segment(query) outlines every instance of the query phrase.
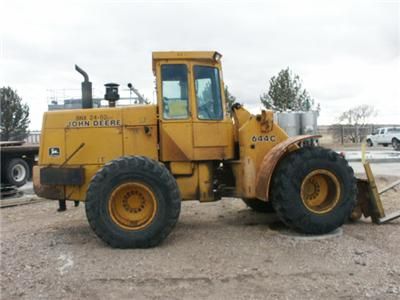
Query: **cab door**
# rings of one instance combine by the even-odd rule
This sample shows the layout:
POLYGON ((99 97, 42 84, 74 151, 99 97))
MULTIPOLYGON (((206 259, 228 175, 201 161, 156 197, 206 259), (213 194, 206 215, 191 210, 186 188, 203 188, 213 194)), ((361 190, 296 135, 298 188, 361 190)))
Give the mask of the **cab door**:
POLYGON ((382 128, 382 130, 381 128, 377 137, 377 143, 380 144, 385 142, 385 133, 386 129, 384 128, 382 128))
POLYGON ((218 65, 193 63, 192 65, 193 97, 195 100, 193 120, 193 154, 195 160, 220 160, 233 158, 233 125, 231 119, 226 113, 226 109, 224 103, 224 90, 218 65))
POLYGON ((157 88, 160 125, 160 159, 163 161, 189 161, 193 160, 193 129, 190 100, 190 69, 188 64, 181 61, 170 61, 166 62, 157 62, 157 88))

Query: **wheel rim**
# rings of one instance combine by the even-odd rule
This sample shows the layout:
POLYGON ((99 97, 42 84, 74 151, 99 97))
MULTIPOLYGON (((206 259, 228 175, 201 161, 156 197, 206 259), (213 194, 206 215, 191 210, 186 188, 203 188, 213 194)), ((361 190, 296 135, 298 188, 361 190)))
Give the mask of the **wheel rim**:
POLYGON ((314 213, 319 214, 323 214, 332 211, 339 201, 341 192, 341 188, 337 177, 331 172, 323 169, 319 169, 312 172, 305 177, 302 183, 301 188, 301 196, 303 203, 307 209, 314 213))
POLYGON ((138 230, 143 228, 150 224, 153 220, 157 210, 157 202, 154 193, 146 186, 140 183, 126 183, 117 187, 112 193, 109 199, 109 204, 108 206, 110 215, 113 221, 119 226, 128 230, 138 230))
POLYGON ((19 164, 17 164, 12 167, 11 173, 13 180, 17 182, 21 182, 25 179, 26 175, 26 171, 25 167, 19 164))

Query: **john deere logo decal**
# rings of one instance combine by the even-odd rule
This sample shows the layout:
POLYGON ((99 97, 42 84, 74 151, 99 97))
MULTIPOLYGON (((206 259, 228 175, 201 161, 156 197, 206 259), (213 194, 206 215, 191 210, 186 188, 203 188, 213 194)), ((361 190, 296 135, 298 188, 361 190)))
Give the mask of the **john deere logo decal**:
POLYGON ((60 148, 58 147, 53 147, 49 148, 49 156, 52 157, 59 157, 60 155, 60 148))

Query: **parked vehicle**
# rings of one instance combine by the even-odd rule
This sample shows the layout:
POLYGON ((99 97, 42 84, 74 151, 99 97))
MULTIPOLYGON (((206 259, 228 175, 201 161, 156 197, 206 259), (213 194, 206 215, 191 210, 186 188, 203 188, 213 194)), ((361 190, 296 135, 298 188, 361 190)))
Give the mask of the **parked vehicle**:
POLYGON ((226 110, 220 53, 210 52, 154 52, 152 65, 157 87, 157 104, 121 107, 115 107, 119 99, 118 84, 106 83, 105 100, 109 101, 109 107, 93 108, 92 89, 87 73, 76 65, 76 70, 85 77, 82 86, 82 109, 46 112, 42 127, 39 159, 33 173, 34 188, 37 195, 48 199, 84 201, 88 222, 98 237, 115 248, 145 248, 157 245, 168 236, 178 220, 182 200, 217 201, 223 197, 240 198, 253 210, 263 212, 274 210, 282 221, 296 230, 309 234, 328 233, 339 227, 353 214, 356 219, 364 215, 378 220, 384 216, 365 209, 377 206, 370 196, 370 181, 363 182, 363 189, 358 193, 358 181, 345 158, 331 150, 316 146, 309 141, 321 137, 317 135, 289 136, 274 120, 273 112, 263 110, 254 116, 239 103, 232 104, 230 115, 226 110))
POLYGON ((32 170, 35 160, 35 156, 37 156, 39 151, 39 145, 30 144, 26 144, 22 141, 9 141, 5 142, 0 142, 1 164, 1 184, 11 185, 19 187, 25 184, 32 174, 32 170))
POLYGON ((400 150, 400 127, 387 127, 383 128, 379 128, 374 132, 370 135, 369 134, 366 138, 367 145, 371 147, 375 145, 382 145, 386 147, 390 145, 392 145, 395 150, 400 150))

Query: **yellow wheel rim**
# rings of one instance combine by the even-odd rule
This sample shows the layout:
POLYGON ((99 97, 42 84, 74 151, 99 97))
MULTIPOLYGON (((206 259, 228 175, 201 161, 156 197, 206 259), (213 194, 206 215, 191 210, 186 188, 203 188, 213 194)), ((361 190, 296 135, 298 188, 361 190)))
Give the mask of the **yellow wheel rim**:
POLYGON ((119 185, 112 193, 109 199, 108 207, 111 218, 118 226, 128 230, 138 230, 144 228, 153 221, 157 210, 157 203, 155 195, 148 187, 143 184, 130 182, 119 185))
POLYGON ((302 183, 301 188, 301 196, 303 203, 307 209, 317 214, 323 214, 331 211, 336 206, 339 201, 341 193, 341 188, 337 177, 331 172, 323 169, 319 169, 312 172, 305 177, 302 183))

